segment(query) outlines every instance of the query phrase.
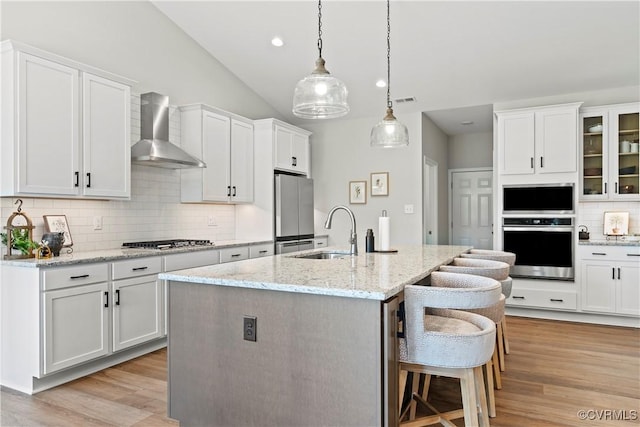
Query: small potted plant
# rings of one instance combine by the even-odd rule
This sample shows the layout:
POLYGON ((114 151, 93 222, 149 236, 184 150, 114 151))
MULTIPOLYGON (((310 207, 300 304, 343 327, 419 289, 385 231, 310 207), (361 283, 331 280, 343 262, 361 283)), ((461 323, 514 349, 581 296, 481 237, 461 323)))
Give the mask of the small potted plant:
MULTIPOLYGON (((29 231, 26 229, 12 229, 12 245, 11 252, 15 251, 19 251, 23 255, 29 255, 31 251, 39 247, 38 243, 35 242, 29 238, 29 231)), ((6 233, 0 233, 2 244, 6 246, 8 238, 6 233)))

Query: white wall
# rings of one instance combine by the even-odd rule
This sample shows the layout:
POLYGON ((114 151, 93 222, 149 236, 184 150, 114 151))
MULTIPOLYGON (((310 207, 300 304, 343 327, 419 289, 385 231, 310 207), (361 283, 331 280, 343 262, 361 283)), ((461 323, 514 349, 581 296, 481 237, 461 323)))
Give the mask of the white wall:
MULTIPOLYGON (((250 118, 277 117, 274 110, 170 21, 149 2, 13 2, 1 1, 0 6, 0 39, 13 39, 138 81, 131 91, 138 94, 132 97, 132 144, 139 140, 139 92, 155 91, 168 95, 172 105, 203 102, 250 118)), ((33 237, 38 240, 44 232, 42 214, 66 214, 77 251, 116 248, 125 241, 170 238, 199 238, 220 241, 235 238, 235 206, 210 204, 200 205, 179 203, 179 171, 132 165, 132 196, 130 201, 94 201, 23 198, 23 208, 37 226, 33 237), (103 230, 93 231, 93 216, 103 217, 103 230), (206 221, 209 214, 215 217, 217 225, 209 228, 206 221)), ((0 203, 0 221, 3 226, 15 208, 15 198, 1 198, 0 203)), ((180 120, 174 109, 171 115, 170 140, 180 145, 180 120)))
POLYGON ((389 149, 375 149, 370 147, 370 133, 372 128, 382 117, 382 109, 380 117, 348 120, 344 119, 310 123, 302 126, 313 132, 311 137, 312 163, 312 175, 314 182, 316 217, 316 234, 329 234, 329 245, 346 245, 349 237, 350 225, 348 215, 344 212, 336 212, 330 231, 322 228, 328 212, 333 206, 341 204, 348 206, 356 216, 359 249, 364 252, 364 236, 368 228, 373 229, 374 235, 378 236, 378 219, 383 209, 387 210, 391 222, 390 235, 391 245, 421 243, 422 218, 421 153, 421 129, 420 114, 401 115, 396 113, 396 117, 408 127, 410 142, 408 147, 389 149), (371 172, 389 172, 389 196, 371 196, 370 177, 371 172), (349 181, 367 181, 367 197, 366 204, 349 204, 349 181), (404 204, 413 204, 414 214, 404 214, 404 204))
POLYGON ((480 132, 478 133, 463 134, 450 136, 448 141, 448 163, 449 169, 488 167, 493 167, 493 132, 480 132))
POLYGON ((14 39, 71 59, 109 71, 138 81, 132 90, 138 93, 153 91, 169 96, 172 105, 181 105, 195 103, 206 103, 252 119, 278 117, 277 112, 209 54, 148 1, 45 1, 41 2, 21 1, 1 1, 0 6, 0 39, 14 39))
POLYGON ((448 208, 448 197, 449 193, 448 180, 448 136, 439 128, 434 123, 426 114, 421 115, 422 131, 422 147, 423 155, 437 163, 438 167, 438 193, 437 198, 438 206, 437 217, 438 226, 437 228, 438 244, 448 244, 449 239, 448 208))

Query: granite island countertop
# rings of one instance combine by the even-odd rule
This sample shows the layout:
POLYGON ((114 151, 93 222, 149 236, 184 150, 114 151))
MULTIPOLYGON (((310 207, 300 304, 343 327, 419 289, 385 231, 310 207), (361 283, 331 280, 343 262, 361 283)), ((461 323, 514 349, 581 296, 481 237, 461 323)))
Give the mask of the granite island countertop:
POLYGON ((331 247, 320 251, 316 249, 294 253, 189 269, 160 274, 158 278, 179 282, 302 293, 379 300, 383 301, 402 291, 405 285, 416 283, 427 276, 441 265, 446 264, 460 254, 468 251, 472 247, 462 246, 434 245, 397 246, 398 253, 361 253, 357 256, 348 256, 337 259, 303 259, 300 255, 331 250, 347 252, 345 247, 331 247))
POLYGON ((99 262, 107 262, 128 259, 167 255, 171 254, 220 249, 245 246, 273 243, 271 240, 261 241, 227 240, 229 241, 218 241, 211 245, 193 246, 189 246, 166 249, 134 249, 122 248, 66 253, 66 248, 62 248, 60 256, 43 259, 30 258, 28 259, 13 259, 5 260, 0 258, 0 265, 39 268, 44 268, 99 262))

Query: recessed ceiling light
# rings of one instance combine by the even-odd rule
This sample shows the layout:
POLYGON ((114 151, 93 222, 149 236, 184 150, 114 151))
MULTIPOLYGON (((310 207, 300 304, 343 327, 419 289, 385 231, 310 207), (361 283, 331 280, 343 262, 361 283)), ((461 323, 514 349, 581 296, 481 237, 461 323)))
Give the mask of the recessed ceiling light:
POLYGON ((474 122, 472 121, 464 121, 459 124, 466 126, 474 124, 474 122))
POLYGON ((284 44, 283 40, 279 37, 275 37, 271 40, 271 44, 276 47, 282 47, 284 44))
POLYGON ((381 79, 377 81, 376 84, 377 87, 382 88, 386 87, 386 81, 385 81, 381 79))

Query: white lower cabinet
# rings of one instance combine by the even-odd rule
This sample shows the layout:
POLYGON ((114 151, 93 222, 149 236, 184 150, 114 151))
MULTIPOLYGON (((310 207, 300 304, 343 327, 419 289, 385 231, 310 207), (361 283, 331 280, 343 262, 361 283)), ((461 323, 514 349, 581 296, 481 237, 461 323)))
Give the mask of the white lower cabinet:
POLYGON ((568 311, 573 311, 577 310, 577 293, 575 283, 569 281, 545 280, 513 278, 513 286, 511 294, 505 303, 509 306, 518 307, 539 308, 546 309, 568 311))
POLYGON ((155 275, 117 281, 112 284, 113 306, 113 350, 118 351, 162 336, 162 312, 163 308, 162 297, 162 288, 156 274, 155 275))
POLYGON ((640 316, 640 248, 634 247, 627 248, 623 247, 584 246, 580 248, 580 254, 582 290, 582 310, 585 311, 614 314, 640 316))
POLYGON ((261 244, 253 245, 249 247, 249 258, 254 258, 270 256, 274 255, 274 243, 269 243, 267 244, 261 244))
POLYGON ((44 361, 43 373, 47 374, 85 362, 109 354, 109 317, 108 296, 108 284, 104 282, 94 284, 50 291, 44 293, 44 305, 43 309, 44 325, 44 345, 43 349, 44 361))

